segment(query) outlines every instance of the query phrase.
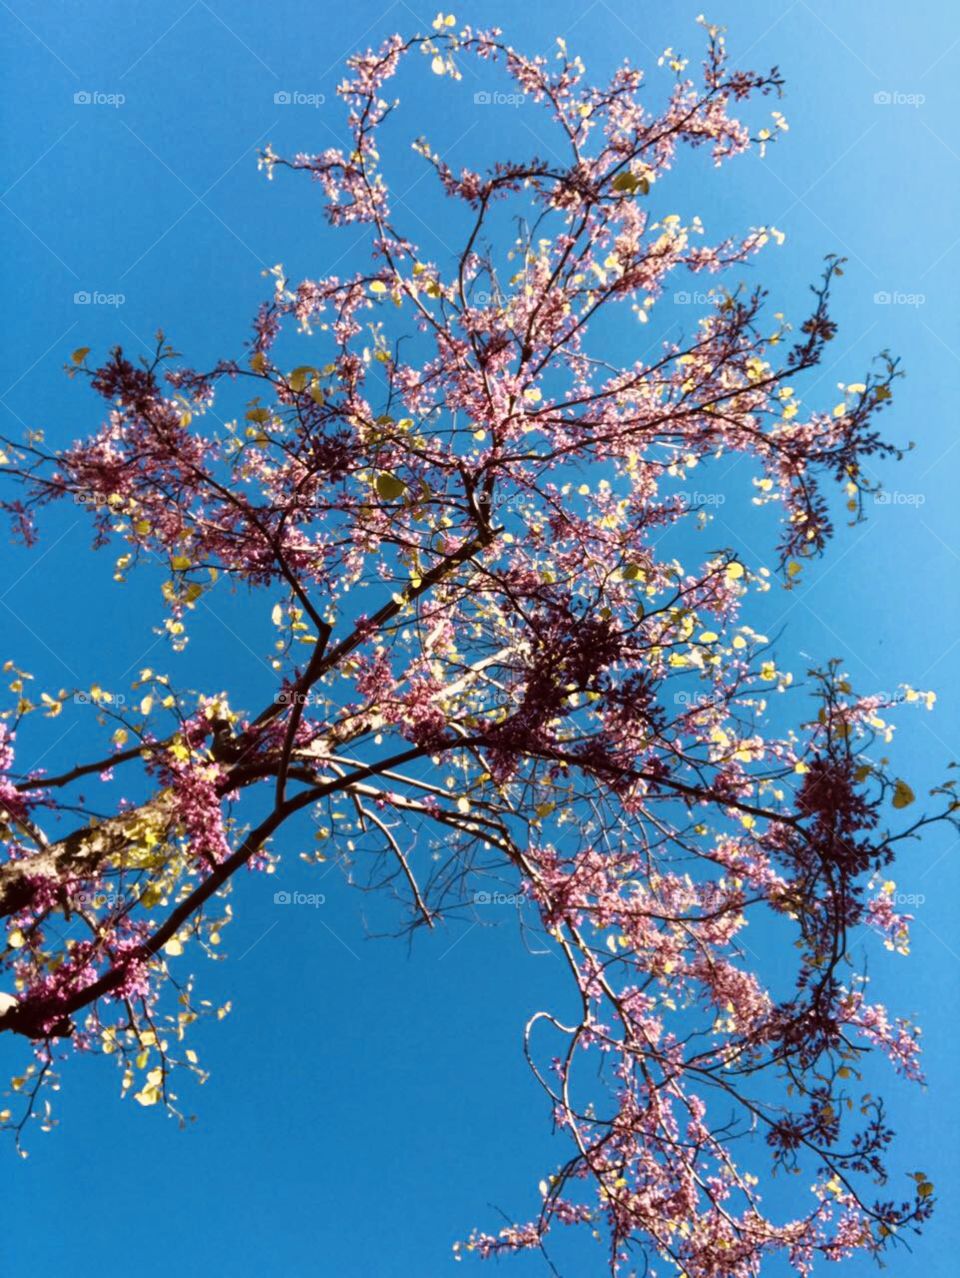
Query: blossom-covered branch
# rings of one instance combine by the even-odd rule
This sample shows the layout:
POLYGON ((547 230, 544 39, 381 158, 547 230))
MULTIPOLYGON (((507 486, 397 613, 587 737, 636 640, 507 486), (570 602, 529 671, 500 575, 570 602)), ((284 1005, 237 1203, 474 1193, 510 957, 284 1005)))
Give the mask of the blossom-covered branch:
POLYGON ((310 809, 339 854, 408 901, 411 925, 434 926, 461 911, 485 874, 509 874, 569 969, 580 1011, 570 1024, 543 1010, 527 1026, 524 1049, 571 1154, 544 1182, 535 1218, 464 1242, 482 1256, 541 1246, 557 1223, 606 1230, 611 1272, 660 1256, 691 1278, 747 1278, 775 1251, 805 1274, 816 1257, 880 1251, 929 1215, 933 1189, 924 1175, 900 1192, 884 1188, 889 1131, 881 1101, 859 1091, 863 1053, 878 1047, 907 1078, 919 1078, 917 1029, 871 1000, 848 943, 861 923, 879 929, 893 950, 907 949, 908 920, 894 912, 886 874, 896 843, 955 813, 952 783, 935 792, 931 815, 888 829, 915 796, 871 751, 895 699, 856 694, 836 664, 809 673, 796 728, 775 731, 769 702, 793 681, 743 614, 751 593, 777 585, 769 569, 681 535, 699 516, 676 491, 695 467, 739 455, 754 465, 753 504, 779 509, 781 580, 791 585, 833 534, 833 485, 858 519, 874 462, 897 452, 876 429, 899 372, 886 354, 825 411, 803 404, 802 383, 836 333, 828 305, 842 262, 830 258, 799 331, 766 312, 764 290, 719 282, 781 235, 766 226, 711 244, 703 223, 666 212, 660 194, 682 147, 705 148, 716 165, 768 144, 787 124, 777 111, 758 129, 740 119, 752 100, 778 94, 781 77, 732 69, 720 29, 708 26, 700 74, 668 50, 666 100, 653 107, 642 73, 626 63, 598 87, 562 43, 552 63, 440 14, 432 31, 354 56, 341 87, 349 137, 343 147, 284 159, 267 147, 263 168, 308 172, 322 188, 330 224, 366 227, 371 257, 363 270, 291 283, 277 266, 246 357, 194 370, 159 336, 151 360, 75 351, 70 371, 107 402, 101 426, 67 449, 49 449, 41 435, 4 443, 4 471, 21 490, 5 504, 28 543, 41 507, 74 496, 90 508, 97 547, 121 546, 115 577, 164 565, 165 635, 182 652, 197 604, 224 579, 250 587, 276 626, 275 687, 266 705, 240 708, 228 688, 191 698, 151 668, 141 672, 133 705, 100 687, 86 692, 113 741, 60 775, 17 771, 13 737, 26 714, 63 712, 70 689, 30 697, 28 675, 9 666, 15 703, 0 730, 0 911, 9 922, 0 1028, 31 1040, 36 1059, 13 1083, 25 1105, 6 1119, 19 1136, 55 1063, 75 1049, 115 1055, 138 1102, 176 1108, 175 1071, 202 1072, 185 1034, 207 1007, 179 973, 185 949, 217 951, 238 870, 276 871, 291 817, 310 809), (402 66, 456 83, 465 58, 498 62, 555 133, 551 160, 532 155, 457 174, 423 137, 414 146, 447 195, 459 253, 437 263, 417 246, 391 185, 381 127, 399 105, 383 96, 402 66), (640 339, 670 281, 689 273, 717 276, 711 303, 691 331, 643 353, 640 339), (812 1190, 786 1221, 765 1214, 760 1189, 766 1160, 804 1173, 812 1190), (635 326, 630 362, 612 363, 605 316, 635 326), (744 931, 763 919, 765 958, 746 948, 744 931))

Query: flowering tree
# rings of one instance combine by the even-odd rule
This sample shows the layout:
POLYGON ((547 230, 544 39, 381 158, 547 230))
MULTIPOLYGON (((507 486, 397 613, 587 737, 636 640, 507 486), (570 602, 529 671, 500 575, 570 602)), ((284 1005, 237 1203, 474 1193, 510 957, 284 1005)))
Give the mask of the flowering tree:
POLYGON ((523 1045, 570 1155, 543 1183, 538 1217, 464 1243, 482 1256, 539 1246, 557 1222, 606 1232, 612 1272, 645 1257, 694 1278, 751 1275, 776 1251, 805 1274, 815 1258, 881 1251, 929 1216, 933 1187, 919 1172, 907 1189, 884 1189, 889 1136, 881 1100, 861 1092, 860 1059, 878 1047, 907 1078, 919 1078, 917 1030, 873 1001, 847 949, 851 931, 866 922, 904 951, 908 929, 882 876, 897 843, 954 811, 951 785, 934 792, 937 810, 891 831, 885 822, 914 797, 870 752, 892 698, 857 695, 836 664, 811 673, 798 727, 775 732, 767 701, 790 684, 762 637, 740 618, 749 593, 776 587, 770 572, 724 551, 674 558, 672 534, 696 516, 673 487, 710 458, 744 454, 755 466, 753 502, 783 512, 778 561, 787 585, 832 534, 828 484, 839 483, 854 519, 871 487, 863 462, 895 453, 875 429, 898 373, 887 356, 824 412, 805 408, 796 389, 836 333, 827 305, 841 262, 830 260, 799 332, 763 314, 764 292, 719 284, 693 330, 624 366, 610 362, 603 315, 644 323, 672 277, 737 267, 779 234, 764 227, 711 246, 700 222, 654 212, 680 146, 707 149, 715 165, 769 142, 785 122, 753 130, 736 115, 750 98, 778 93, 780 77, 730 69, 720 29, 708 27, 701 75, 667 50, 674 81, 659 112, 644 104, 641 73, 626 63, 598 88, 561 43, 555 64, 439 15, 432 31, 353 57, 340 93, 349 110, 349 145, 285 160, 268 147, 262 167, 308 172, 321 185, 330 222, 369 230, 369 269, 290 284, 278 266, 247 355, 201 372, 181 365, 161 334, 152 360, 133 363, 118 347, 99 365, 78 349, 70 366, 108 403, 102 426, 71 448, 51 452, 40 437, 5 442, 4 468, 21 489, 6 505, 29 544, 38 508, 70 496, 90 507, 98 548, 119 541, 118 581, 145 560, 167 564, 165 632, 179 651, 197 601, 219 577, 247 584, 277 627, 275 696, 250 712, 230 703, 229 689, 191 698, 148 669, 130 703, 99 687, 88 692, 106 739, 87 761, 60 775, 16 770, 13 736, 27 713, 60 714, 71 689, 29 699, 25 673, 13 670, 14 704, 0 729, 0 905, 8 923, 0 1029, 31 1043, 5 1122, 19 1137, 31 1115, 50 1122, 41 1087, 74 1049, 113 1055, 138 1102, 177 1110, 175 1071, 202 1073, 187 1030, 208 1007, 182 973, 183 953, 217 946, 238 871, 274 872, 289 819, 311 809, 336 847, 407 897, 413 925, 434 926, 490 872, 512 874, 570 971, 577 1014, 536 1013, 523 1045), (431 262, 400 225, 381 163, 379 130, 398 105, 380 96, 404 59, 422 53, 428 72, 457 81, 464 58, 496 59, 549 118, 562 161, 534 157, 456 173, 422 139, 414 145, 440 181, 463 239, 455 259, 431 262), (766 1161, 806 1176, 791 1219, 771 1219, 758 1187, 766 1161), (215 398, 242 400, 237 422, 208 426, 215 398), (749 923, 764 927, 763 959, 742 941, 749 923))

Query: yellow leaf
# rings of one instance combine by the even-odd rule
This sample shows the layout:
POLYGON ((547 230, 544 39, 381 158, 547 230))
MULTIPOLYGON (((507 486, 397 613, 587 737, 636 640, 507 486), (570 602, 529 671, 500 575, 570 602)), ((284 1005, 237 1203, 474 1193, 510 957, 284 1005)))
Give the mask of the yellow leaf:
POLYGON ((627 171, 614 178, 612 185, 613 190, 622 193, 635 194, 638 190, 645 195, 649 193, 649 180, 645 177, 639 176, 627 171))
POLYGON ((393 475, 385 472, 378 475, 375 486, 380 497, 387 501, 391 501, 400 497, 406 490, 406 483, 393 475))
POLYGON ((175 937, 167 941, 163 948, 165 953, 170 956, 176 957, 183 953, 183 944, 175 937))
POLYGON ((915 795, 909 785, 901 779, 898 779, 895 784, 892 802, 893 808, 900 809, 907 807, 915 801, 915 795))
POLYGON ((71 359, 74 364, 78 365, 82 364, 86 356, 89 352, 91 348, 89 347, 83 347, 75 349, 71 355, 71 359))

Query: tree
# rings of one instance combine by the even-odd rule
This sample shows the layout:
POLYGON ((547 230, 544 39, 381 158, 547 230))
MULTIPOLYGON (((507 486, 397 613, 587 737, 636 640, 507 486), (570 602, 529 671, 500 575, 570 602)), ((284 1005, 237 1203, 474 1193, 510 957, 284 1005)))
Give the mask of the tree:
POLYGON ((22 493, 4 504, 31 545, 37 510, 64 497, 87 504, 100 548, 119 541, 118 581, 147 560, 167 564, 165 633, 181 651, 195 604, 219 577, 256 591, 277 627, 276 695, 256 712, 232 706, 227 690, 196 698, 145 669, 133 705, 100 688, 72 694, 96 703, 107 741, 67 773, 17 772, 13 737, 25 714, 60 715, 72 690, 28 698, 25 672, 13 670, 14 704, 0 727, 0 907, 9 924, 0 1030, 29 1040, 34 1059, 13 1083, 18 1106, 3 1116, 18 1139, 32 1116, 50 1122, 41 1088, 74 1050, 113 1054, 135 1099, 178 1112, 174 1073, 202 1073, 186 1031, 207 1008, 182 973, 181 954, 217 946, 238 870, 274 871, 286 822, 309 808, 381 885, 404 893, 412 926, 436 926, 492 872, 512 874, 568 968, 580 1011, 571 1021, 541 1010, 525 1028, 525 1054, 572 1152, 544 1182, 538 1218, 465 1243, 483 1255, 539 1247, 557 1222, 607 1230, 611 1271, 661 1256, 691 1278, 750 1275, 775 1251, 805 1273, 815 1257, 880 1252, 929 1217, 934 1187, 920 1172, 908 1190, 883 1189, 889 1132, 881 1100, 859 1090, 861 1057, 878 1047, 907 1078, 920 1078, 916 1028, 871 1001, 847 939, 865 921, 904 951, 908 930, 882 874, 899 842, 954 814, 952 783, 934 791, 936 810, 891 831, 886 810, 909 807, 912 790, 870 753, 894 698, 856 694, 835 662, 807 675, 814 708, 795 728, 775 731, 767 700, 792 682, 741 614, 752 590, 773 589, 770 574, 722 550, 674 557, 670 535, 697 517, 671 486, 716 457, 745 455, 756 469, 754 502, 780 506, 779 565, 787 588, 833 533, 829 484, 839 484, 854 520, 874 485, 864 463, 896 454, 875 428, 900 372, 887 354, 827 412, 805 409, 795 388, 836 334, 828 300, 843 263, 830 258, 800 331, 765 315, 763 290, 718 285, 694 330, 623 367, 610 362, 602 323, 644 322, 672 277, 737 268, 779 233, 767 227, 709 246, 701 223, 653 212, 679 147, 708 148, 715 165, 770 142, 786 122, 753 130, 732 112, 781 88, 780 75, 731 70, 720 29, 710 26, 699 80, 668 50, 674 82, 659 113, 644 106, 640 72, 625 62, 605 87, 592 87, 561 41, 555 65, 439 15, 433 30, 353 57, 340 93, 349 110, 350 145, 286 160, 267 147, 261 166, 307 172, 322 185, 329 222, 368 230, 371 265, 359 273, 290 283, 278 267, 246 356, 195 371, 159 335, 153 359, 134 364, 118 346, 100 365, 81 347, 69 368, 108 403, 106 419, 88 440, 51 452, 39 435, 5 443, 4 470, 22 493), (420 53, 435 75, 457 81, 464 58, 501 60, 520 91, 549 114, 564 161, 532 158, 456 174, 424 140, 417 143, 465 228, 454 261, 427 261, 397 219, 378 140, 397 104, 380 96, 406 57, 420 53), (759 1142, 777 1167, 802 1170, 813 1193, 784 1224, 765 1217, 758 1188, 759 1142), (219 431, 212 410, 244 389, 241 418, 219 431), (743 929, 764 919, 764 958, 747 951, 743 929), (412 846, 423 831, 443 853, 430 861, 412 846), (297 364, 298 342, 324 357, 297 364))

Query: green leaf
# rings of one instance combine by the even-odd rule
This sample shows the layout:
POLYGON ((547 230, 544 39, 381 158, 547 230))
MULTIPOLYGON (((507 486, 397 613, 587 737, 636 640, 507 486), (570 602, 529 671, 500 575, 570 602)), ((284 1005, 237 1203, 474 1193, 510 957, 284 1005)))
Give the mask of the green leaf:
POLYGON ((402 496, 407 487, 404 481, 389 473, 384 472, 377 476, 375 487, 380 497, 387 501, 395 500, 402 496))
POLYGON ((290 373, 288 379, 288 383, 293 391, 300 393, 305 389, 308 379, 316 377, 316 369, 311 366, 299 366, 290 373))

